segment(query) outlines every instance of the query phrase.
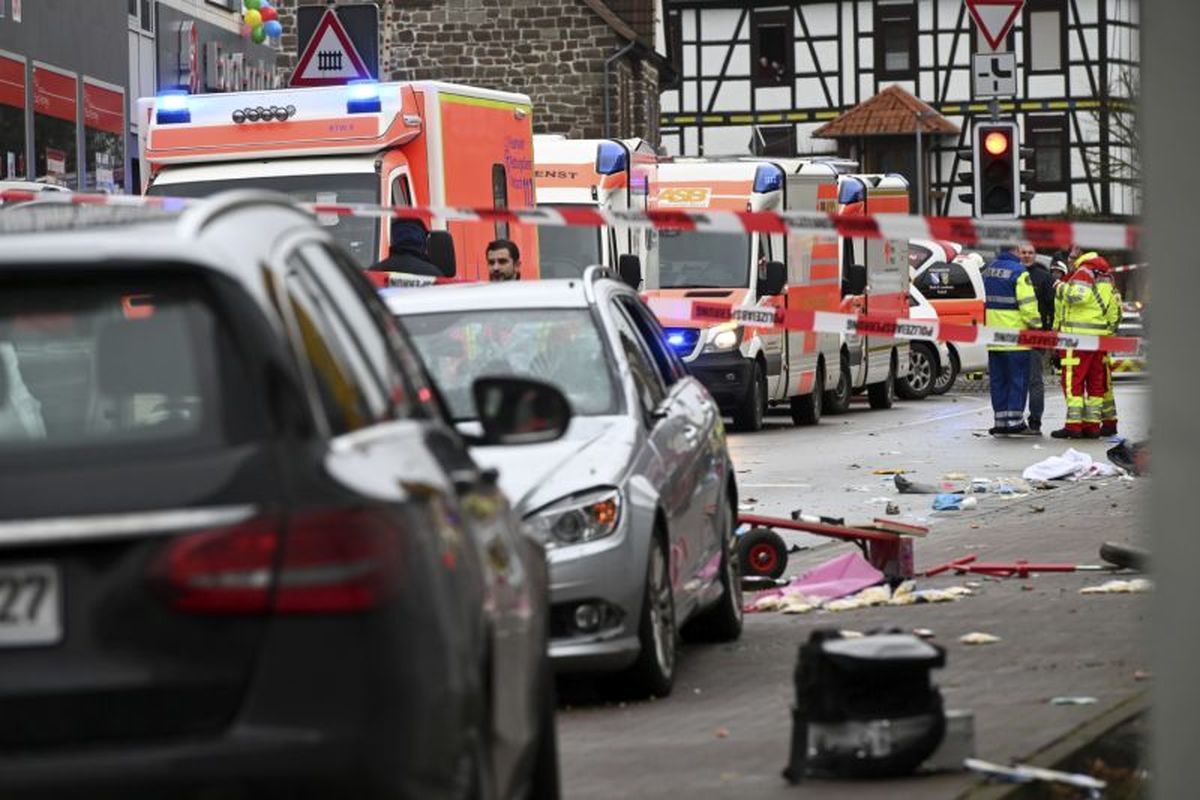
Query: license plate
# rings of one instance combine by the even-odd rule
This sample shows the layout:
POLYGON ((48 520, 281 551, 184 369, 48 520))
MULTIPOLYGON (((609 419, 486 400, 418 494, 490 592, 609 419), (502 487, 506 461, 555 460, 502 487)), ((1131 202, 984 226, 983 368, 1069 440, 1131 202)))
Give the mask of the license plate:
POLYGON ((29 564, 0 566, 0 648, 55 644, 62 638, 60 581, 58 569, 53 564, 31 563, 29 564))

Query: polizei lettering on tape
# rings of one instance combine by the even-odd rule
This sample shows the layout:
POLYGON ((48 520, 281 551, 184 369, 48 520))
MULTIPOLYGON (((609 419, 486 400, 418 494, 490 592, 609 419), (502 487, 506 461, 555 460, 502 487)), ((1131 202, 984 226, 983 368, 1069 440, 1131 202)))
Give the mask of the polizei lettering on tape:
POLYGON ((732 308, 731 318, 743 324, 754 326, 772 326, 776 324, 777 320, 776 310, 770 309, 740 308, 732 308))
POLYGON ((918 339, 936 339, 936 333, 935 327, 927 324, 898 322, 895 326, 895 336, 903 338, 918 339))

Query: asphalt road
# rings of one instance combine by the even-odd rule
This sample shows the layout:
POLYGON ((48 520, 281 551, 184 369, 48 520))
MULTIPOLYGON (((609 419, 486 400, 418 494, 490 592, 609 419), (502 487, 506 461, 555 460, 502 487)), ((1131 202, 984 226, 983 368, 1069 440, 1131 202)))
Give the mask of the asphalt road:
MULTIPOLYGON (((1024 759, 1071 732, 1076 726, 1148 687, 1138 673, 1148 668, 1140 639, 1146 595, 1079 595, 1078 589, 1107 579, 1095 573, 1070 573, 1018 579, 977 579, 976 594, 956 603, 804 615, 748 614, 742 639, 733 645, 683 646, 673 695, 659 701, 614 701, 610 686, 584 678, 563 681, 558 719, 564 795, 574 799, 709 797, 956 798, 976 784, 972 775, 949 774, 882 783, 808 782, 803 789, 787 786, 779 775, 787 757, 796 648, 817 626, 866 631, 881 627, 931 628, 948 653, 948 666, 935 676, 950 707, 974 711, 977 755, 998 762, 1024 759), (958 637, 974 630, 1001 636, 1000 643, 973 647, 958 643, 958 637), (1095 705, 1053 706, 1048 699, 1065 695, 1095 697, 1095 705)), ((1067 485, 1015 499, 986 496, 974 512, 931 512, 929 495, 901 495, 874 469, 905 468, 918 480, 935 480, 950 471, 991 478, 1017 476, 1025 466, 1070 446, 1051 438, 995 440, 985 434, 991 423, 986 395, 956 393, 880 412, 857 407, 848 416, 827 418, 817 429, 795 429, 782 417, 758 434, 730 437, 744 504, 758 513, 784 515, 793 509, 863 520, 883 515, 883 497, 902 505, 902 519, 931 526, 930 536, 915 545, 918 568, 972 552, 987 561, 1017 559, 1096 563, 1098 544, 1107 539, 1136 540, 1146 482, 1109 479, 1067 485)), ((1135 384, 1119 388, 1123 435, 1141 439, 1148 429, 1148 386, 1135 384)), ((794 544, 817 546, 793 555, 789 573, 800 572, 846 549, 800 533, 787 535, 794 544)), ((1062 398, 1049 398, 1046 431, 1062 424, 1062 398)), ((953 586, 969 579, 948 576, 920 581, 921 587, 953 586)), ((1101 460, 1108 442, 1071 442, 1101 460)))

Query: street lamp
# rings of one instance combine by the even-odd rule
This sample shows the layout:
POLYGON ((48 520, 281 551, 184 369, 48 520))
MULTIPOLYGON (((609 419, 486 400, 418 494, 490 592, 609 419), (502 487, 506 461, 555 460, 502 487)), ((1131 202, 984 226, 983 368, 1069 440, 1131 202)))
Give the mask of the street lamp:
POLYGON ((930 109, 926 110, 914 111, 916 140, 916 192, 917 204, 916 213, 919 217, 924 215, 923 166, 922 129, 922 120, 937 116, 937 112, 930 109))

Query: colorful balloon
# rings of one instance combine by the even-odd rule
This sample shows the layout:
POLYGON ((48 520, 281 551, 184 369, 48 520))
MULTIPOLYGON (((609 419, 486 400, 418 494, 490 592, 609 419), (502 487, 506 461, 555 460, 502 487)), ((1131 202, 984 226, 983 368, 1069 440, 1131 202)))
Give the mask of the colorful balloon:
POLYGON ((264 26, 260 24, 253 28, 251 39, 256 43, 261 44, 266 41, 267 35, 264 26))
POLYGON ((283 31, 282 24, 276 20, 272 20, 265 23, 264 24, 266 35, 273 39, 281 38, 283 31))
POLYGON ((266 6, 259 9, 259 12, 264 23, 278 19, 278 11, 274 7, 266 6))
POLYGON ((263 21, 260 11, 256 9, 247 9, 244 13, 243 20, 245 23, 253 28, 260 27, 263 21))
POLYGON ((248 10, 258 10, 261 5, 261 0, 243 0, 244 7, 248 10))

